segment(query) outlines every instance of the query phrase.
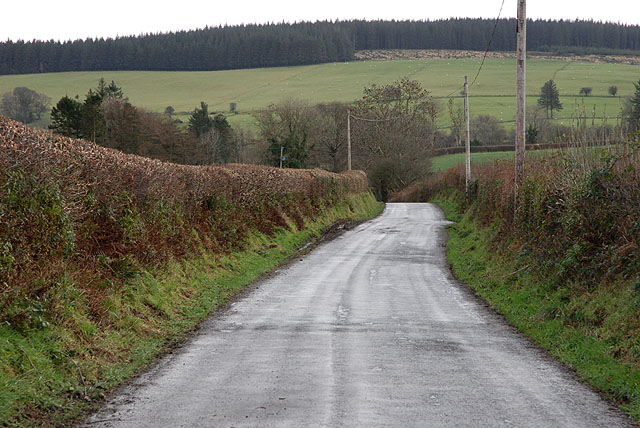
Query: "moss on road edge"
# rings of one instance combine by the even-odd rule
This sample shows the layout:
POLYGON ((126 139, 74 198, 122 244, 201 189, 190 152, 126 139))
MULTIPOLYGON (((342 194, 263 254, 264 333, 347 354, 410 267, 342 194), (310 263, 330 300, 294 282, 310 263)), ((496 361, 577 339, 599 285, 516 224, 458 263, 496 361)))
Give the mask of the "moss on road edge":
POLYGON ((85 325, 86 334, 80 339, 70 334, 66 325, 51 325, 34 332, 18 332, 0 324, 0 426, 17 427, 68 427, 98 407, 108 393, 138 373, 182 340, 202 321, 250 284, 271 270, 285 263, 305 248, 307 243, 317 242, 335 222, 356 222, 372 218, 381 213, 383 206, 368 192, 360 195, 348 195, 345 200, 323 211, 322 215, 300 227, 280 228, 271 237, 255 232, 250 235, 244 248, 225 255, 205 253, 195 258, 173 261, 161 270, 139 272, 126 283, 126 293, 113 293, 113 298, 105 300, 115 328, 101 329, 99 324, 90 321, 82 304, 83 296, 74 294, 77 290, 72 281, 59 287, 68 291, 65 303, 70 323, 85 325), (25 370, 16 371, 16 365, 25 370))

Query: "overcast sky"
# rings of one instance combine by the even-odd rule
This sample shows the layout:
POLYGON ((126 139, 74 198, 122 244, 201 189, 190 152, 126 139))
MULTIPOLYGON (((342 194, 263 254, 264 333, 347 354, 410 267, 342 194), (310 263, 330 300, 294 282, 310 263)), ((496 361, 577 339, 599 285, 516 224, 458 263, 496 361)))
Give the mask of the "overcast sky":
MULTIPOLYGON (((224 24, 307 21, 345 19, 399 19, 430 20, 453 17, 473 17, 496 18, 502 0, 427 0, 403 2, 386 0, 208 0, 175 1, 157 0, 113 0, 102 2, 91 0, 1 0, 0 41, 13 40, 51 39, 64 40, 93 37, 111 37, 193 29, 224 24)), ((640 21, 640 2, 636 0, 609 0, 605 1, 573 0, 528 0, 527 5, 527 14, 529 18, 564 19, 590 19, 639 25, 640 21)), ((512 17, 516 16, 517 0, 506 0, 502 17, 512 17)))

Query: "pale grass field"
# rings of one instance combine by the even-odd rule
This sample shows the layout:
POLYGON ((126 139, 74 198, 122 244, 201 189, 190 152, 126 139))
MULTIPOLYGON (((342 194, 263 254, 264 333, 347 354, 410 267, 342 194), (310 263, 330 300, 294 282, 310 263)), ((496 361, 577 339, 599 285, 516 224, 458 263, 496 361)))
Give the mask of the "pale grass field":
MULTIPOLYGON (((125 71, 83 72, 0 76, 0 94, 10 91, 17 86, 26 86, 50 96, 54 103, 64 95, 82 97, 102 76, 108 81, 114 80, 123 90, 134 105, 161 113, 170 104, 183 118, 204 100, 212 111, 228 113, 230 102, 236 102, 240 114, 230 115, 229 120, 234 125, 250 126, 254 123, 250 113, 287 98, 307 100, 312 103, 337 101, 351 102, 361 97, 363 88, 372 84, 385 84, 406 76, 419 81, 440 103, 441 116, 439 123, 447 125, 445 96, 458 94, 466 74, 472 82, 480 64, 480 59, 431 59, 422 60, 363 61, 292 67, 201 72, 171 72, 125 71)), ((535 106, 542 84, 554 76, 565 108, 558 115, 562 123, 570 125, 570 117, 585 113, 612 116, 619 114, 622 98, 633 93, 633 82, 640 80, 640 71, 635 65, 584 63, 531 59, 527 63, 527 83, 528 105, 535 106), (586 86, 593 87, 592 95, 586 98, 578 97, 579 89, 586 86), (619 97, 610 97, 606 91, 610 85, 617 85, 619 97)), ((515 62, 510 59, 487 59, 478 80, 470 89, 470 101, 471 115, 490 114, 504 121, 514 120, 515 62)))

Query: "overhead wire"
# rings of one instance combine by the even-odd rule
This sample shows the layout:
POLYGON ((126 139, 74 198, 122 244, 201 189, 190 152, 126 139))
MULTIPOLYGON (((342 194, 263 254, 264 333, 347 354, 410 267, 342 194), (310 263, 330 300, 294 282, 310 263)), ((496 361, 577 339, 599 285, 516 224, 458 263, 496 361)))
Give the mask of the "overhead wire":
POLYGON ((505 1, 506 0, 502 0, 502 2, 498 16, 495 21, 493 30, 482 60, 479 68, 477 72, 475 77, 470 86, 474 85, 482 69, 493 40, 495 35, 496 30, 501 16, 505 1))
MULTIPOLYGON (((473 86, 477 80, 479 76, 484 64, 489 51, 496 32, 497 28, 504 6, 505 0, 502 0, 501 6, 497 17, 495 21, 491 36, 488 43, 482 59, 481 63, 475 76, 472 82, 469 86, 473 86)), ((448 98, 456 92, 464 88, 464 85, 461 85, 448 94, 445 98, 448 98)))

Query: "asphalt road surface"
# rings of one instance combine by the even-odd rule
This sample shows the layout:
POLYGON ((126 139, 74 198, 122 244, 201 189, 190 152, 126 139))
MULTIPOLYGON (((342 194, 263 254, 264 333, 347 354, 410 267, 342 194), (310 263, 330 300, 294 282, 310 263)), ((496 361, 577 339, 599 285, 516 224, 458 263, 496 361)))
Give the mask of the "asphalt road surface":
POLYGON ((87 427, 149 428, 168 427, 531 427, 632 427, 634 423, 517 333, 451 277, 444 256, 445 220, 440 210, 432 204, 389 204, 381 217, 357 227, 324 244, 259 283, 255 289, 224 312, 206 321, 197 335, 111 399, 102 411, 89 418, 87 427))

